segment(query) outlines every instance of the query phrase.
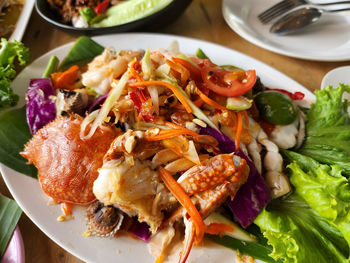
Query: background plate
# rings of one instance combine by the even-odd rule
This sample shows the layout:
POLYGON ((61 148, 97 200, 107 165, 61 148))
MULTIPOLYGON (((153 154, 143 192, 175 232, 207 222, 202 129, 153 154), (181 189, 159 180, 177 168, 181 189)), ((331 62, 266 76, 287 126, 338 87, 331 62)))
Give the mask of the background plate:
MULTIPOLYGON (((62 214, 59 206, 49 206, 47 197, 40 188, 38 181, 17 172, 1 164, 0 170, 11 193, 22 209, 35 224, 53 240, 68 251, 83 260, 89 262, 155 262, 148 252, 146 244, 142 241, 126 237, 122 237, 115 239, 106 239, 95 237, 86 238, 82 236, 86 229, 85 212, 83 208, 75 206, 73 210, 74 219, 60 223, 55 219, 62 214)), ((217 45, 202 41, 177 36, 153 34, 136 34, 129 33, 95 37, 94 40, 105 46, 113 46, 117 49, 146 49, 167 48, 173 40, 178 40, 182 53, 194 54, 199 46, 216 64, 231 64, 248 69, 254 68, 264 84, 272 88, 283 88, 293 92, 298 91, 304 92, 307 100, 311 101, 314 97, 312 93, 293 80, 263 63, 236 51, 217 45)), ((70 43, 49 52, 35 61, 21 72, 13 83, 14 91, 22 96, 18 106, 24 105, 24 95, 30 78, 40 77, 51 55, 55 55, 62 59, 73 45, 70 43)), ((196 248, 192 252, 188 261, 205 263, 220 262, 234 262, 234 251, 208 242, 204 245, 196 248)))
POLYGON ((16 24, 15 29, 8 40, 12 41, 14 40, 21 41, 28 23, 30 16, 31 15, 35 0, 25 0, 25 2, 21 13, 18 19, 16 24))
POLYGON ((274 52, 285 55, 298 58, 321 61, 345 61, 350 59, 350 12, 331 14, 324 13, 321 18, 320 21, 294 34, 286 36, 281 36, 269 33, 270 24, 262 25, 256 16, 260 13, 281 0, 248 0, 242 1, 228 0, 224 0, 222 7, 223 16, 228 24, 237 34, 256 45, 274 52))

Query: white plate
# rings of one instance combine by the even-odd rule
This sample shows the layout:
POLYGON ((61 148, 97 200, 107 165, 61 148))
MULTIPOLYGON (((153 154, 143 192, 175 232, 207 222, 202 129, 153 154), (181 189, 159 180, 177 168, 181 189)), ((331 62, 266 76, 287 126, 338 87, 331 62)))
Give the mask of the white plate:
MULTIPOLYGON (((333 88, 337 88, 340 82, 341 83, 348 85, 350 85, 350 66, 344 66, 342 67, 338 67, 330 71, 323 77, 320 88, 322 89, 328 86, 329 85, 333 86, 333 88)), ((350 100, 350 94, 348 93, 344 93, 343 95, 343 99, 345 99, 350 100)), ((348 113, 350 114, 350 106, 348 109, 348 113)))
MULTIPOLYGON (((114 239, 105 239, 94 237, 85 238, 81 235, 86 231, 84 209, 77 207, 73 209, 74 220, 60 223, 55 220, 61 213, 59 206, 47 206, 48 199, 40 188, 38 181, 17 172, 0 164, 0 170, 11 193, 23 210, 34 223, 53 240, 68 251, 83 260, 89 262, 155 262, 149 254, 145 243, 140 241, 125 237, 114 239), (118 255, 117 250, 121 251, 118 255)), ((199 47, 218 64, 234 64, 243 68, 254 68, 265 84, 270 87, 287 89, 293 92, 298 91, 304 92, 307 99, 313 100, 313 94, 291 79, 265 64, 243 54, 221 46, 202 41, 177 36, 153 34, 121 34, 96 37, 93 39, 105 46, 113 46, 117 49, 146 49, 167 48, 174 39, 179 42, 181 51, 192 55, 199 47)), ((26 89, 30 78, 40 77, 51 55, 55 55, 63 59, 72 45, 71 43, 58 48, 42 56, 22 71, 14 82, 15 92, 23 95, 26 89)), ((205 248, 201 247, 194 249, 191 254, 188 262, 234 262, 234 252, 218 245, 211 245, 205 248)), ((24 104, 23 96, 19 103, 24 104)))
POLYGON ((21 41, 28 23, 30 16, 31 15, 35 0, 25 0, 25 2, 21 13, 18 19, 16 24, 15 29, 8 40, 12 41, 14 40, 21 41))
POLYGON ((269 33, 270 23, 267 25, 262 25, 257 18, 258 14, 275 4, 281 0, 247 0, 243 1, 229 0, 224 0, 222 8, 223 16, 228 24, 237 34, 256 45, 274 52, 285 55, 298 58, 321 61, 345 61, 350 59, 350 20, 349 11, 335 14, 324 13, 318 22, 293 35, 281 36, 269 33))
MULTIPOLYGON (((350 66, 341 66, 343 67, 338 67, 328 72, 323 78, 321 84, 321 89, 322 89, 329 85, 332 85, 334 89, 335 88, 338 87, 339 83, 350 85, 350 66)), ((345 94, 348 95, 350 94, 345 94)))

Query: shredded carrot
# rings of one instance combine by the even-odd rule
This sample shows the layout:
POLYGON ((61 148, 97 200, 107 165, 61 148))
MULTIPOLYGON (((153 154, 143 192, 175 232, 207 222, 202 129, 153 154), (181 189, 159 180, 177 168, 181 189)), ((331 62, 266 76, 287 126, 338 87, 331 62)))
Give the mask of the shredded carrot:
POLYGON ((159 171, 160 177, 161 177, 167 187, 180 203, 186 210, 192 221, 195 227, 196 231, 196 244, 198 244, 202 241, 206 227, 201 216, 195 206, 192 202, 190 198, 185 192, 183 189, 176 181, 166 169, 160 166, 159 171))
POLYGON ((240 140, 243 127, 242 120, 242 116, 241 112, 237 112, 237 127, 235 139, 236 151, 238 151, 240 146, 240 140))
MULTIPOLYGON (((196 100, 192 101, 194 105, 198 107, 199 109, 204 103, 204 102, 199 96, 196 100)), ((182 111, 186 110, 184 106, 180 104, 177 104, 173 106, 175 108, 179 110, 183 110, 182 111)))
POLYGON ((184 133, 192 136, 195 137, 195 138, 200 136, 199 134, 189 129, 183 127, 174 123, 165 121, 165 126, 175 129, 183 130, 184 133))
POLYGON ((230 232, 234 232, 234 228, 231 226, 226 224, 220 223, 212 223, 207 226, 206 227, 205 233, 212 234, 212 235, 216 235, 223 234, 225 231, 230 232))
POLYGON ((188 113, 192 113, 192 110, 186 99, 178 90, 178 88, 171 84, 167 82, 163 81, 140 81, 142 82, 129 83, 128 85, 131 87, 147 86, 152 85, 164 86, 170 89, 175 95, 178 99, 183 105, 188 113))
POLYGON ((243 113, 244 118, 245 122, 245 126, 249 126, 249 119, 248 114, 246 110, 244 110, 243 113))
POLYGON ((181 77, 181 82, 182 84, 186 84, 188 79, 189 79, 190 75, 190 73, 182 64, 178 64, 173 62, 169 60, 166 60, 166 64, 170 66, 170 68, 179 73, 180 73, 181 77))
POLYGON ((70 67, 70 68, 63 72, 58 72, 51 74, 51 78, 53 82, 53 85, 55 89, 66 89, 70 90, 74 89, 74 85, 77 80, 78 80, 79 76, 79 66, 75 65, 74 65, 70 67))
POLYGON ((212 100, 208 97, 202 92, 198 89, 197 88, 197 92, 200 97, 204 102, 213 107, 216 109, 223 110, 221 111, 228 110, 227 108, 219 104, 213 100, 212 100))
POLYGON ((166 121, 165 124, 165 126, 176 129, 187 129, 179 125, 172 122, 170 122, 166 121))
POLYGON ((66 203, 62 203, 61 206, 61 208, 65 216, 68 216, 72 214, 72 204, 66 203))
POLYGON ((154 135, 151 135, 148 133, 145 134, 145 139, 148 141, 157 141, 175 137, 182 135, 188 135, 198 138, 199 136, 198 134, 190 130, 186 129, 169 129, 165 130, 161 130, 158 134, 154 135))

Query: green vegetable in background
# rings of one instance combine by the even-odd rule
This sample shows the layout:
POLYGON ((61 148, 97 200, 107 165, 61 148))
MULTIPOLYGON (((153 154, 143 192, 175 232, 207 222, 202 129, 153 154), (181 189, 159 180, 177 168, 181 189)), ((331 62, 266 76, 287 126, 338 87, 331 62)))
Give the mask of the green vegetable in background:
POLYGON ((306 137, 305 142, 297 152, 310 157, 322 163, 329 164, 338 164, 344 171, 342 173, 348 177, 350 176, 350 118, 347 112, 349 101, 342 101, 342 96, 344 92, 350 92, 350 86, 341 84, 336 90, 329 86, 322 90, 315 91, 316 99, 316 103, 312 105, 307 115, 306 130, 306 137))
POLYGON ((10 240, 10 239, 20 217, 22 212, 16 202, 1 195, 0 196, 0 261, 10 240))
POLYGON ((83 7, 85 8, 80 8, 79 11, 80 14, 89 25, 91 21, 95 16, 96 18, 96 13, 94 11, 91 7, 83 7))
POLYGON ((260 228, 267 239, 269 244, 273 246, 273 250, 270 256, 275 259, 284 259, 283 263, 307 263, 311 262, 316 263, 345 262, 349 262, 349 248, 342 234, 333 224, 309 207, 307 203, 295 193, 284 200, 273 200, 254 221, 260 228))
POLYGON ((12 42, 8 42, 6 39, 2 38, 1 40, 0 59, 0 110, 8 107, 15 106, 17 103, 19 98, 18 95, 14 94, 10 86, 13 79, 15 78, 16 74, 14 63, 15 58, 17 57, 20 66, 24 66, 29 60, 29 49, 25 47, 22 43, 16 41, 12 42))

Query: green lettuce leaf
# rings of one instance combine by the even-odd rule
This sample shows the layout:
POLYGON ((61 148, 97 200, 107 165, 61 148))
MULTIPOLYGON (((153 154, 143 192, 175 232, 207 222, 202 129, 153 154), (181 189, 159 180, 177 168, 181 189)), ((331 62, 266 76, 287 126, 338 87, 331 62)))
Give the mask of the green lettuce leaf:
POLYGON ((14 61, 17 58, 19 65, 24 66, 29 60, 29 49, 25 47, 22 43, 16 41, 12 42, 8 42, 6 39, 2 38, 1 40, 0 57, 0 110, 9 107, 14 106, 18 103, 19 96, 13 93, 11 86, 11 81, 15 78, 16 74, 15 68, 14 61))
POLYGON ((284 263, 310 263, 349 262, 349 247, 341 232, 331 223, 326 219, 322 217, 315 211, 300 197, 296 193, 283 200, 273 200, 254 221, 260 228, 267 239, 269 244, 273 246, 273 250, 270 256, 277 260, 282 258, 284 263))
POLYGON ((295 192, 303 198, 308 204, 312 208, 321 216, 333 224, 343 235, 350 247, 350 187, 349 180, 342 175, 342 171, 340 167, 336 165, 329 166, 320 164, 315 168, 307 170, 301 168, 296 161, 287 166, 291 171, 290 180, 295 188, 295 192))
POLYGON ((306 138, 304 143, 298 152, 302 154, 310 157, 324 164, 338 164, 343 170, 344 175, 350 177, 350 117, 347 111, 349 104, 347 100, 342 101, 342 96, 344 92, 350 92, 350 86, 346 85, 340 84, 338 88, 334 90, 330 85, 323 90, 315 91, 316 99, 316 103, 313 104, 307 115, 306 132, 306 138))

